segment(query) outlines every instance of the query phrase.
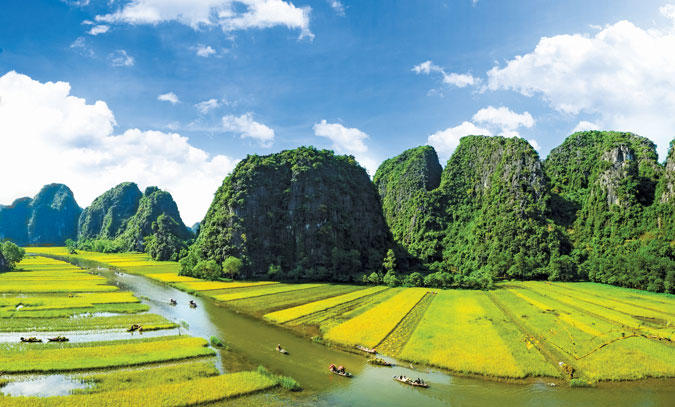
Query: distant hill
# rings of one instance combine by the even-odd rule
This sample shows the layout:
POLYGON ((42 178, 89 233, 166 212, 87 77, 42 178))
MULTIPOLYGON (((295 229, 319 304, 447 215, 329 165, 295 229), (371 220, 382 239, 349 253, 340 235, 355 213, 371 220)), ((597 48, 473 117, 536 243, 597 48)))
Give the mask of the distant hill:
POLYGON ((63 245, 66 239, 75 239, 77 235, 77 223, 82 210, 75 201, 72 191, 66 186, 62 184, 50 184, 43 187, 34 198, 20 198, 16 200, 9 206, 0 206, 0 239, 10 240, 20 246, 35 245, 63 245))

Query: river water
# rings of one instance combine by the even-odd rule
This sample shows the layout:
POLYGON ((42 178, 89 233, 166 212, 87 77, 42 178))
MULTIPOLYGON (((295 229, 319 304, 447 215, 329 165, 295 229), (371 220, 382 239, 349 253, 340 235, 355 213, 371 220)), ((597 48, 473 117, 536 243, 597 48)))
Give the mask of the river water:
POLYGON ((150 307, 150 311, 182 324, 181 333, 208 339, 213 335, 223 339, 232 350, 220 352, 218 367, 225 372, 253 369, 261 364, 276 373, 292 376, 304 387, 300 393, 277 392, 242 398, 223 404, 254 406, 410 406, 497 406, 501 407, 522 406, 594 406, 629 407, 675 406, 675 380, 652 380, 628 383, 603 384, 596 388, 585 389, 571 388, 563 381, 552 387, 549 380, 533 380, 525 382, 509 383, 457 376, 431 371, 418 372, 402 367, 378 367, 367 364, 365 357, 317 344, 290 331, 218 305, 210 299, 191 295, 145 277, 105 271, 101 273, 123 288, 132 291, 150 307), (392 377, 400 374, 416 378, 421 377, 431 385, 428 389, 413 388, 394 381, 392 377), (349 379, 330 374, 327 368, 332 363, 345 366, 355 376, 349 379), (289 351, 289 355, 282 355, 274 350, 278 342, 289 351), (192 299, 198 304, 198 308, 190 308, 187 303, 192 299), (174 297, 179 305, 173 306, 167 301, 174 297))

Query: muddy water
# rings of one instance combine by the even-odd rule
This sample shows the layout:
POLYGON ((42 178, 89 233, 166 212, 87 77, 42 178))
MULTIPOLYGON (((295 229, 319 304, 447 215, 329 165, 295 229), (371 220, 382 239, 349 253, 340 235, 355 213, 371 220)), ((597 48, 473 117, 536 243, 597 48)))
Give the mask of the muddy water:
POLYGON ((221 368, 224 372, 256 368, 260 363, 275 372, 293 377, 300 382, 304 390, 298 393, 276 392, 262 394, 215 404, 233 406, 417 406, 497 406, 501 407, 522 406, 673 406, 675 398, 675 380, 654 380, 631 383, 608 384, 592 389, 571 389, 563 382, 551 387, 548 380, 534 380, 524 383, 504 383, 464 377, 453 376, 438 372, 418 372, 402 367, 387 368, 368 365, 364 356, 344 352, 314 343, 289 331, 216 305, 212 300, 188 294, 144 277, 103 271, 104 275, 123 288, 131 290, 151 308, 149 312, 156 313, 178 323, 184 322, 181 333, 208 338, 213 335, 223 339, 232 349, 220 352, 221 368), (392 380, 393 374, 424 378, 432 386, 428 389, 415 389, 392 380), (327 368, 330 363, 342 364, 354 374, 355 378, 347 379, 330 374, 327 368), (279 342, 291 353, 284 356, 273 349, 279 342), (192 298, 199 306, 193 310, 187 305, 192 298), (179 303, 175 306, 169 305, 169 298, 175 298, 179 303))

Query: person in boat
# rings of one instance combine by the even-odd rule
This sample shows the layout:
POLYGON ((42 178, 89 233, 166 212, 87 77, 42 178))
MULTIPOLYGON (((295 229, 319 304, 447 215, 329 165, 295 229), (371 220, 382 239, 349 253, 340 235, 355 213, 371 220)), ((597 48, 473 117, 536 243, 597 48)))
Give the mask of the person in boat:
POLYGON ((276 347, 276 351, 281 352, 283 349, 281 345, 279 343, 276 347))
POLYGON ((331 364, 330 366, 329 364, 329 370, 334 372, 336 371, 336 367, 335 364, 331 364))
POLYGON ((346 373, 345 370, 344 366, 339 366, 337 369, 338 374, 339 373, 344 374, 346 373))
POLYGON ((172 299, 171 297, 170 302, 172 305, 176 305, 177 303, 177 302, 173 297, 172 299))

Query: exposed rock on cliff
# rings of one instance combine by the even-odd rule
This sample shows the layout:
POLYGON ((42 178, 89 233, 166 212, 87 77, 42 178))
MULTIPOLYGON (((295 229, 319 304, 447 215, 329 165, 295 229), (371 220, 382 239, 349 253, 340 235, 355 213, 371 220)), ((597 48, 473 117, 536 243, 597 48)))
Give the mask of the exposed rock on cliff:
POLYGON ((241 259, 244 265, 242 272, 247 276, 261 276, 271 270, 282 278, 300 278, 348 281, 359 273, 379 270, 387 250, 393 244, 382 213, 378 195, 365 170, 350 156, 336 156, 330 151, 302 147, 266 156, 252 155, 241 161, 219 189, 200 227, 200 234, 185 265, 188 270, 201 260, 213 260, 220 264, 230 255, 241 259))

